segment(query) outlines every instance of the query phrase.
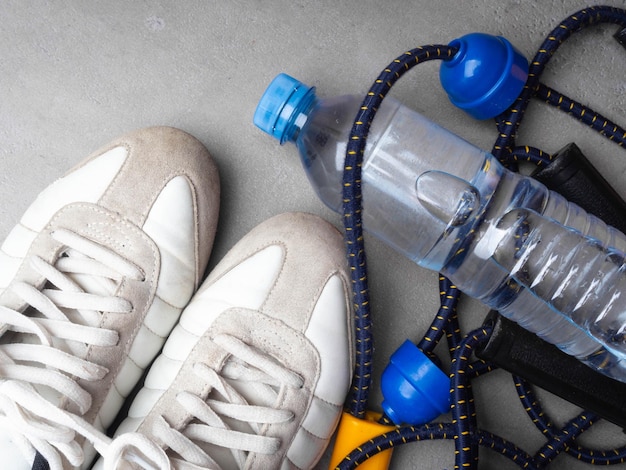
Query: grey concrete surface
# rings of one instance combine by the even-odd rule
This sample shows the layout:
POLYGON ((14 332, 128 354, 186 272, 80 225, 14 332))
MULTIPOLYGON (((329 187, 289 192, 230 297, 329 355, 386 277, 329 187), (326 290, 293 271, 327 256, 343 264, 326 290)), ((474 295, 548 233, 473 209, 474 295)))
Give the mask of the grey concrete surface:
MULTIPOLYGON (((310 188, 293 147, 279 145, 252 125, 252 116, 259 97, 274 76, 283 70, 317 87, 321 96, 365 92, 377 75, 394 58, 417 45, 444 43, 473 30, 505 35, 530 58, 545 36, 567 15, 598 1, 446 0, 278 1, 210 0, 162 1, 2 0, 0 8, 0 240, 4 237, 39 191, 96 148, 128 130, 151 125, 173 125, 194 134, 209 148, 220 166, 223 190, 220 226, 212 265, 253 226, 279 212, 298 210, 319 214, 340 227, 341 217, 325 208, 310 188)), ((436 274, 424 271, 369 236, 367 240, 376 350, 370 408, 377 410, 381 401, 378 377, 391 354, 407 336, 415 340, 423 334, 438 306, 436 274)), ((613 40, 614 26, 597 26, 575 36, 563 46, 548 67, 542 80, 621 123, 626 123, 626 51, 613 40)), ((526 115, 518 142, 553 152, 574 140, 622 195, 626 195, 624 151, 558 111, 535 102, 526 115)), ((451 105, 438 83, 438 64, 430 63, 413 69, 393 90, 393 96, 483 148, 490 149, 497 134, 492 122, 476 122, 451 105)), ((475 382, 480 427, 512 440, 532 455, 546 441, 522 410, 509 375, 499 370, 475 382)), ((448 469, 454 466, 453 444, 449 441, 409 444, 395 449, 391 469, 448 469)), ((626 437, 618 427, 602 421, 582 438, 587 445, 604 448, 626 445, 626 437)), ((538 389, 547 412, 558 424, 572 418, 579 410, 564 401, 538 389)), ((466 298, 459 309, 464 331, 479 326, 487 309, 466 298)), ((481 449, 480 469, 516 469, 514 464, 488 450, 481 449)), ((580 470, 588 466, 568 456, 559 456, 549 468, 580 470)), ((607 0, 601 3, 625 8, 624 0, 607 0)))

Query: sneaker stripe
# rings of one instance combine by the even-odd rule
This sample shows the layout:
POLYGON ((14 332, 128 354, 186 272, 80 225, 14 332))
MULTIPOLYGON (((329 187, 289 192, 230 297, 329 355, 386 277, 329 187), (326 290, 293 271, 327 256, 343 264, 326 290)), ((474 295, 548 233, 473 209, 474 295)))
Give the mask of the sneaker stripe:
POLYGON ((349 334, 347 303, 345 296, 345 287, 339 275, 333 275, 327 282, 317 302, 305 335, 311 342, 317 346, 321 362, 321 372, 319 380, 314 392, 317 397, 330 403, 338 405, 342 404, 345 398, 345 390, 349 387, 352 355, 349 349, 349 344, 345 339, 349 334))
POLYGON ((196 240, 187 234, 195 232, 194 200, 191 188, 186 177, 178 176, 168 182, 153 205, 145 223, 143 229, 159 248, 161 260, 161 270, 157 292, 158 296, 166 302, 182 309, 189 301, 195 289, 196 277, 196 254, 195 250, 196 240))

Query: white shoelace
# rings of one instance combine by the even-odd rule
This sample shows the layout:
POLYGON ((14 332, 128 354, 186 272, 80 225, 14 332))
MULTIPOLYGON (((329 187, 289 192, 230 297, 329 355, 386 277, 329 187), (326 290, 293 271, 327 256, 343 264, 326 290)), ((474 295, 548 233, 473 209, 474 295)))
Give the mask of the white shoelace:
POLYGON ((74 466, 81 466, 84 458, 82 449, 75 440, 78 433, 91 441, 99 452, 105 452, 111 440, 80 417, 91 408, 92 396, 78 384, 76 380, 96 381, 104 377, 108 371, 99 365, 80 358, 90 345, 106 347, 117 344, 118 332, 99 328, 101 312, 128 313, 133 309, 128 300, 113 295, 119 283, 123 278, 142 279, 144 275, 139 268, 107 248, 67 230, 58 229, 51 236, 67 248, 53 266, 36 256, 26 260, 47 282, 42 289, 23 282, 14 283, 6 289, 30 307, 24 314, 0 304, 0 330, 5 338, 12 333, 21 333, 24 341, 17 343, 0 344, 0 427, 11 434, 13 441, 22 451, 26 459, 33 459, 37 450, 48 462, 51 470, 62 469, 62 455, 74 466), (74 409, 76 413, 61 409, 56 405, 65 396, 69 401, 68 409, 74 409))
POLYGON ((284 386, 299 388, 303 387, 303 378, 279 364, 269 356, 232 336, 220 334, 213 341, 226 350, 231 356, 220 372, 202 363, 195 364, 192 371, 212 389, 207 401, 188 392, 180 392, 175 399, 194 419, 182 430, 173 429, 163 417, 159 417, 153 430, 155 438, 181 457, 170 459, 159 445, 138 433, 128 433, 116 438, 105 456, 105 470, 123 469, 125 462, 132 462, 141 468, 163 470, 174 468, 179 469, 221 469, 219 465, 201 446, 207 444, 229 449, 238 468, 243 468, 249 452, 271 454, 277 451, 281 444, 278 438, 259 435, 263 425, 289 422, 295 416, 288 410, 271 408, 277 397, 277 388, 284 386), (254 393, 254 403, 250 403, 236 390, 235 381, 252 385, 254 393), (234 423, 245 423, 246 431, 234 429, 234 423))

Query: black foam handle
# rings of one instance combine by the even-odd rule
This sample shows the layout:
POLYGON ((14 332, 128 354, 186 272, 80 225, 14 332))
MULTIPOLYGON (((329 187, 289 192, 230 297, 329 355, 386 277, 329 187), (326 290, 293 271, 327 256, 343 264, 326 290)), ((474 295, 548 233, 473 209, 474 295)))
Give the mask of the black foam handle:
POLYGON ((626 429, 626 383, 614 380, 593 370, 572 356, 565 354, 555 346, 544 341, 534 334, 527 331, 515 323, 492 311, 485 320, 493 324, 493 332, 487 344, 476 353, 482 359, 498 365, 509 372, 524 378, 530 382, 584 409, 589 410, 626 429))

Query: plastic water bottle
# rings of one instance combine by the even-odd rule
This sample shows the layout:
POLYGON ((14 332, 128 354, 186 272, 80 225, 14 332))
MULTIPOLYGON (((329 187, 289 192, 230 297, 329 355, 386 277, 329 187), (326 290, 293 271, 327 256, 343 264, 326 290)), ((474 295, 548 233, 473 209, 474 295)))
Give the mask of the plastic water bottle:
MULTIPOLYGON (((587 364, 613 378, 626 382, 626 278, 623 267, 626 248, 626 236, 529 177, 507 170, 492 156, 388 97, 381 106, 371 126, 362 168, 363 228, 421 266, 444 274, 463 291, 587 364)), ((360 96, 345 96, 319 100, 314 89, 282 73, 274 79, 260 101, 253 119, 256 125, 280 141, 296 143, 309 180, 324 203, 339 213, 342 207, 342 181, 347 142, 352 125, 362 100, 360 96)))

